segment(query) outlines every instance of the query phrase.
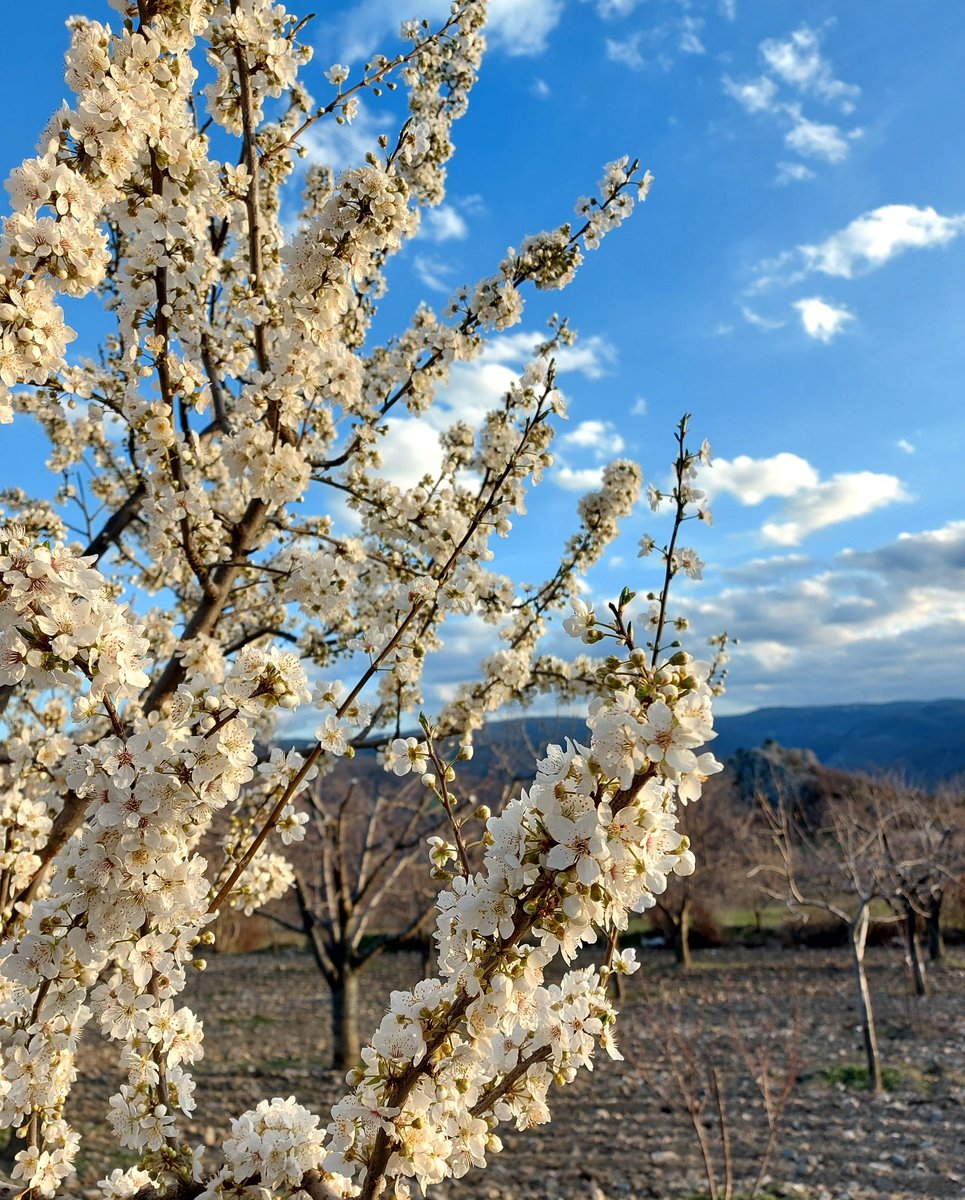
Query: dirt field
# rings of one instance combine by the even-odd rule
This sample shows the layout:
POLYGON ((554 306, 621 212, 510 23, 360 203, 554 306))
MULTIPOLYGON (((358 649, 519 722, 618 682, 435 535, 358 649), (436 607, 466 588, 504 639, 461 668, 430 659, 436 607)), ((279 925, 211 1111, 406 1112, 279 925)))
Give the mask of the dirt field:
MULTIPOLYGON (((738 1175, 745 1188, 755 1175, 764 1124, 754 1085, 728 1034, 736 1026, 750 1049, 766 1047, 779 1068, 790 1043, 794 997, 800 1016, 801 1065, 769 1171, 768 1193, 820 1200, 933 1200, 965 1197, 965 963, 932 973, 933 994, 922 1001, 911 998, 898 948, 880 947, 868 953, 885 1066, 897 1072, 893 1090, 880 1100, 826 1077, 827 1070, 861 1062, 861 1041, 845 952, 772 949, 707 951, 697 955, 695 970, 681 975, 662 951, 643 951, 644 968, 630 981, 618 1030, 627 1062, 600 1061, 596 1070, 555 1095, 553 1124, 528 1133, 503 1132, 505 1150, 489 1168, 436 1191, 439 1200, 673 1200, 707 1189, 695 1130, 673 1110, 674 1088, 662 1099, 656 1089, 667 1080, 663 1050, 674 1030, 718 1064, 738 1175)), ((206 1053, 196 1072, 199 1121, 187 1129, 212 1145, 231 1117, 267 1096, 292 1094, 322 1113, 339 1092, 340 1078, 327 1068, 327 995, 307 956, 289 949, 275 954, 215 956, 193 982, 189 999, 204 1020, 206 1053)), ((124 1160, 112 1155, 103 1114, 116 1081, 114 1048, 92 1038, 84 1048, 73 1114, 85 1133, 80 1183, 86 1196, 97 1177, 124 1160)), ((414 982, 421 963, 414 955, 386 958, 365 977, 363 1010, 373 1028, 389 989, 414 982)), ((704 1125, 709 1149, 720 1148, 717 1124, 707 1111, 704 1125)))

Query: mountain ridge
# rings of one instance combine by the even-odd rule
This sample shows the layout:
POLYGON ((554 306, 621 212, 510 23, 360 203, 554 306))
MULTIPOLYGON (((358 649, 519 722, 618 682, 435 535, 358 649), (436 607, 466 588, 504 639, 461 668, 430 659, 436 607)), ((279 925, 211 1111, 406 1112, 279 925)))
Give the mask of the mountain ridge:
MULTIPOLYGON (((965 700, 948 698, 931 701, 897 701, 863 704, 762 708, 749 713, 717 717, 714 724, 718 737, 707 747, 723 762, 741 750, 753 750, 772 740, 785 747, 813 751, 821 765, 847 771, 901 775, 910 784, 931 786, 965 772, 965 700)), ((547 743, 568 737, 586 741, 585 726, 576 716, 539 717, 523 716, 489 722, 475 738, 476 754, 495 759, 515 740, 532 745, 536 753, 547 743)))

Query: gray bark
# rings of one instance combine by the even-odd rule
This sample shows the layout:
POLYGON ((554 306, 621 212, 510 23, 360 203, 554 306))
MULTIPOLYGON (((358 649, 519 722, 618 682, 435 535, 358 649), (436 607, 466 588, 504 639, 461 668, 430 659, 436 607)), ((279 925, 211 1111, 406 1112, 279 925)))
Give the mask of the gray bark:
POLYGON ((943 896, 940 892, 930 896, 926 925, 929 957, 933 963, 944 959, 944 941, 941 923, 941 911, 943 896))
POLYGON ((918 931, 918 915, 913 906, 905 899, 904 904, 903 922, 905 939, 905 954, 910 973, 915 994, 919 996, 927 995, 927 984, 918 931))
POLYGON ((870 913, 868 905, 863 904, 850 929, 850 942, 861 1016, 862 1028, 870 1088, 875 1095, 882 1094, 883 1088, 880 1055, 874 1021, 871 995, 864 964, 867 933, 870 921, 870 913))
POLYGON ((360 1060, 361 1050, 359 1027, 359 987, 358 972, 352 967, 347 965, 342 968, 339 978, 331 986, 332 1010, 331 1028, 333 1069, 346 1071, 356 1066, 360 1060))

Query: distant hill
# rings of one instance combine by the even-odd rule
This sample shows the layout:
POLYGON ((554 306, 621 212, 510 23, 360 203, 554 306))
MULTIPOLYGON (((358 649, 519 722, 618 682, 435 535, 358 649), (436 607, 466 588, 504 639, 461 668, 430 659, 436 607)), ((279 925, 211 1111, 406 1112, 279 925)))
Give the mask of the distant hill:
POLYGON ((717 757, 730 758, 737 750, 754 748, 771 739, 784 746, 810 749, 824 766, 851 771, 904 773, 910 783, 931 784, 965 772, 965 700, 949 699, 926 702, 896 702, 881 704, 762 709, 743 715, 718 718, 715 725, 719 735, 712 747, 717 757))
MULTIPOLYGON (((811 750, 822 765, 842 770, 902 774, 909 782, 928 786, 965 772, 965 700, 949 699, 926 702, 896 702, 881 704, 768 708, 740 715, 718 717, 714 724, 719 736, 709 747, 722 762, 741 750, 752 750, 772 739, 784 747, 811 750)), ((566 736, 585 740, 585 727, 577 717, 526 717, 490 723, 475 739, 476 753, 473 773, 499 768, 501 756, 522 774, 532 765, 533 753, 548 741, 559 741, 566 736)))
MULTIPOLYGON (((739 751, 762 751, 765 760, 770 752, 764 743, 777 742, 777 755, 787 766, 794 758, 793 751, 803 751, 801 768, 813 757, 823 767, 841 771, 899 774, 909 783, 929 787, 957 775, 965 776, 965 699, 922 702, 763 709, 736 716, 717 717, 714 725, 719 735, 708 747, 720 761, 734 760, 739 751)), ((492 721, 474 736, 474 757, 458 771, 464 787, 479 791, 480 799, 491 803, 504 783, 531 781, 534 765, 548 743, 561 743, 566 737, 586 741, 586 725, 576 716, 524 717, 492 721)), ((358 778, 373 787, 384 786, 385 776, 374 752, 362 750, 354 760, 342 760, 336 768, 336 777, 358 778)), ((739 773, 755 755, 744 755, 730 766, 739 773)), ((419 737, 418 729, 407 731, 419 737)))

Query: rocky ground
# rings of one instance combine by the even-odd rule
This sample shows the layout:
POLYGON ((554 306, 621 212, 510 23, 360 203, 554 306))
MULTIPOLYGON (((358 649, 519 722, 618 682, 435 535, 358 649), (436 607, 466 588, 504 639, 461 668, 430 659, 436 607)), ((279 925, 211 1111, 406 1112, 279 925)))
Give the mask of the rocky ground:
MULTIPOLYGON (((778 1093, 787 1074, 787 1050, 797 1045, 801 1062, 769 1164, 765 1192, 805 1200, 933 1200, 965 1196, 965 987, 965 963, 932 972, 932 995, 920 1001, 910 996, 898 949, 881 946, 868 953, 884 1062, 895 1073, 894 1089, 878 1100, 843 1082, 828 1082, 828 1070, 862 1062, 862 1045, 846 952, 783 949, 703 951, 689 973, 679 973, 662 951, 643 951, 644 968, 630 982, 618 1028, 626 1062, 605 1061, 555 1097, 553 1123, 533 1132, 504 1131, 505 1152, 487 1169, 436 1191, 440 1200, 672 1200, 708 1190, 699 1142, 717 1165, 720 1196, 725 1196, 720 1130, 707 1069, 715 1068, 740 1192, 754 1180, 767 1134, 761 1099, 745 1059, 767 1054, 772 1091, 778 1093), (682 1109, 690 1077, 695 1103, 707 1102, 698 1120, 701 1138, 682 1109)), ((340 1077, 328 1069, 327 994, 307 955, 288 949, 274 954, 211 957, 207 971, 193 979, 189 1000, 204 1020, 206 1054, 196 1071, 199 1120, 188 1130, 212 1145, 234 1115, 267 1096, 292 1094, 320 1112, 340 1093, 340 1077)), ((83 1051, 72 1117, 84 1131, 80 1182, 83 1195, 110 1166, 127 1164, 113 1151, 103 1115, 116 1082, 114 1048, 91 1038, 83 1051)), ((422 963, 413 955, 386 957, 367 974, 363 1000, 366 1025, 374 1028, 389 989, 413 983, 422 963)))

